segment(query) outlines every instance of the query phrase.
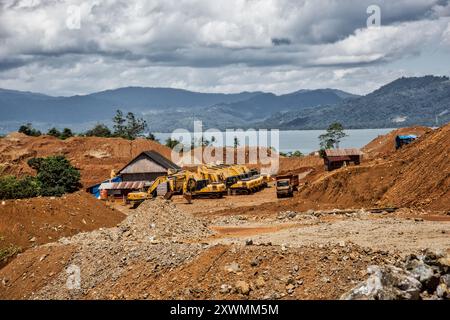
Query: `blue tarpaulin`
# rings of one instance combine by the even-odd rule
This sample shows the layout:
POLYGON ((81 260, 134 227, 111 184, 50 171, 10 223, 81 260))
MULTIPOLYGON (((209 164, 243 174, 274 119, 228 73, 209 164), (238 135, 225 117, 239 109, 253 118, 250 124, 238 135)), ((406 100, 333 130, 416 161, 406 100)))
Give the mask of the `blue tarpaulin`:
POLYGON ((100 190, 99 188, 102 183, 110 183, 121 182, 122 180, 123 179, 119 176, 101 182, 88 188, 88 191, 94 196, 98 199, 100 199, 100 190))

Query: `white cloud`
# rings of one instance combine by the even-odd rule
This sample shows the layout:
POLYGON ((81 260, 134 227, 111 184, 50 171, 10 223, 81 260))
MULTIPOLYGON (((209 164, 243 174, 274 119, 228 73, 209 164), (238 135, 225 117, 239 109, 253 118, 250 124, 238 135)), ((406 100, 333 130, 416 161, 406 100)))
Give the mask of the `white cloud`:
MULTIPOLYGON (((234 0, 151 0, 128 1, 124 0, 4 0, 0 5, 0 87, 23 89, 59 94, 84 93, 114 87, 131 85, 154 86, 173 86, 206 91, 270 90, 281 92, 307 87, 352 87, 353 79, 380 73, 378 85, 400 72, 412 74, 413 70, 394 72, 381 65, 413 55, 419 55, 425 49, 439 44, 450 45, 450 34, 448 20, 450 7, 447 0, 415 0, 379 1, 382 8, 382 28, 365 28, 367 6, 372 4, 373 0, 264 0, 256 1, 234 0), (81 9, 81 30, 72 30, 66 27, 67 9, 71 5, 79 5, 81 9), (274 47, 272 39, 286 39, 286 44, 274 47), (367 73, 361 72, 363 66, 367 73)), ((363 92, 376 84, 367 84, 350 91, 363 92)))

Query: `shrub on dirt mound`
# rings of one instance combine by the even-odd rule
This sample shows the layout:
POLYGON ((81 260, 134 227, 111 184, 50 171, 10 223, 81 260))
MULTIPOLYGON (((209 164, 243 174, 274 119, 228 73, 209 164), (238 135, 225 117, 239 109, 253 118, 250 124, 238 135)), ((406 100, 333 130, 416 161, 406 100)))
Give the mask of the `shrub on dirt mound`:
POLYGON ((35 197, 39 195, 40 187, 39 183, 34 177, 28 176, 24 178, 20 179, 13 176, 4 176, 0 178, 0 199, 19 199, 30 198, 35 197))
POLYGON ((51 156, 46 158, 34 158, 29 160, 28 162, 30 166, 37 170, 37 176, 36 178, 40 185, 40 194, 44 196, 60 196, 65 193, 70 193, 76 191, 80 188, 80 174, 78 170, 71 165, 69 161, 63 156, 51 156))
POLYGON ((80 173, 70 163, 64 156, 54 156, 46 158, 33 158, 28 161, 29 165, 37 171, 37 177, 27 176, 21 179, 13 176, 8 176, 0 177, 0 199, 17 199, 30 198, 38 196, 60 196, 66 193, 76 192, 80 187, 80 173))

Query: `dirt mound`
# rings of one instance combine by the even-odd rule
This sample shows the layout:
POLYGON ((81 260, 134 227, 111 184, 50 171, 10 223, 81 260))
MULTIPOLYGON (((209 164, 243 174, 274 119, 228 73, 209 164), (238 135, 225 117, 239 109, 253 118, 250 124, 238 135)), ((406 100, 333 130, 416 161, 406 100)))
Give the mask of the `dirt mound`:
MULTIPOLYGON (((91 288, 102 285, 108 279, 118 279, 123 273, 131 270, 131 266, 138 261, 145 261, 150 267, 147 271, 148 275, 174 267, 196 256, 201 248, 202 244, 188 243, 212 234, 201 221, 177 210, 174 205, 164 200, 158 199, 146 202, 116 227, 107 229, 100 229, 92 232, 80 233, 70 238, 62 238, 58 242, 31 249, 18 257, 0 271, 0 279, 7 279, 4 290, 0 290, 0 298, 11 297, 19 298, 26 292, 30 298, 54 298, 58 299, 81 298, 89 292, 91 288), (44 281, 39 291, 16 290, 19 284, 8 285, 19 269, 22 274, 35 273, 31 278, 25 277, 24 282, 35 281, 34 277, 43 277, 47 272, 46 266, 39 263, 53 252, 64 252, 66 247, 73 254, 64 256, 65 269, 71 266, 81 271, 81 288, 76 290, 69 290, 66 285, 67 279, 67 273, 61 269, 57 275, 53 274, 44 281), (29 269, 23 269, 24 261, 31 261, 35 262, 29 264, 29 269)), ((23 284, 24 289, 32 285, 23 284)), ((94 296, 101 293, 90 292, 94 296)))
POLYGON ((278 246, 260 246, 218 245, 199 250, 199 246, 191 244, 154 245, 148 246, 147 242, 136 244, 122 239, 100 242, 86 243, 78 253, 71 257, 74 247, 47 246, 25 253, 20 263, 10 264, 0 272, 1 283, 0 298, 65 299, 336 299, 365 277, 365 270, 369 264, 391 262, 393 257, 349 244, 344 247, 335 245, 315 246, 305 246, 297 248, 285 248, 278 246), (80 289, 69 290, 66 286, 67 278, 66 267, 75 265, 80 267, 81 275, 80 289))
POLYGON ((55 241, 61 237, 70 236, 85 231, 89 231, 97 229, 101 227, 111 227, 123 220, 124 216, 123 214, 106 206, 101 202, 93 198, 89 195, 83 192, 66 195, 60 198, 56 197, 43 197, 21 200, 8 200, 0 203, 0 249, 11 247, 19 247, 23 250, 38 245, 55 241))
POLYGON ((323 159, 317 156, 308 155, 303 157, 294 157, 288 158, 284 157, 280 157, 280 168, 279 173, 280 175, 287 174, 298 174, 314 169, 314 171, 323 171, 323 159))
POLYGON ((393 153, 396 151, 395 146, 395 139, 397 135, 402 135, 413 134, 419 137, 423 135, 432 131, 432 129, 427 127, 418 126, 416 127, 402 128, 394 130, 389 133, 385 135, 381 135, 376 138, 369 143, 364 147, 362 149, 365 159, 371 159, 388 155, 393 153))
POLYGON ((34 172, 26 163, 28 159, 35 157, 42 157, 59 154, 65 155, 71 161, 73 165, 80 169, 82 182, 84 186, 88 186, 108 178, 112 169, 120 169, 136 156, 143 151, 154 150, 170 160, 171 154, 170 149, 156 142, 145 139, 138 139, 131 141, 119 138, 79 137, 70 138, 66 140, 62 140, 49 136, 31 137, 18 133, 13 133, 0 140, 0 172, 17 175, 34 174, 34 172))
POLYGON ((337 206, 354 207, 381 206, 422 207, 437 210, 448 210, 450 206, 450 164, 448 160, 450 148, 450 124, 439 129, 428 132, 415 142, 390 155, 383 159, 376 159, 359 166, 343 168, 330 173, 324 173, 311 183, 300 193, 300 197, 320 203, 333 203, 337 206))

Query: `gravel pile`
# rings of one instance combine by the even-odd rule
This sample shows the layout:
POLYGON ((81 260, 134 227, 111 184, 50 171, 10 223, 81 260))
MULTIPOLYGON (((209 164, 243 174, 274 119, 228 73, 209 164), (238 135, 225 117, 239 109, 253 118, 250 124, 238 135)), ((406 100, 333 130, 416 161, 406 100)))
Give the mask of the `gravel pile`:
POLYGON ((35 299, 81 299, 89 292, 95 291, 96 286, 106 281, 118 279, 125 272, 130 272, 132 265, 138 262, 143 262, 147 263, 152 272, 156 273, 166 268, 173 268, 196 257, 205 246, 198 243, 184 243, 184 241, 194 242, 193 240, 210 235, 212 232, 201 222, 191 216, 177 210, 174 205, 164 200, 159 199, 154 201, 147 201, 121 223, 117 227, 79 234, 70 238, 63 238, 57 243, 48 245, 65 246, 76 246, 77 249, 68 266, 70 270, 79 270, 80 277, 80 288, 68 288, 67 282, 73 280, 67 272, 67 268, 57 276, 47 285, 31 297, 35 299))
POLYGON ((147 201, 141 204, 133 215, 129 216, 122 225, 121 228, 129 228, 130 232, 139 237, 146 235, 151 234, 155 237, 156 241, 164 241, 168 240, 173 241, 196 240, 200 240, 212 235, 213 233, 207 226, 206 222, 187 213, 179 211, 172 202, 158 199, 154 201, 147 201))

